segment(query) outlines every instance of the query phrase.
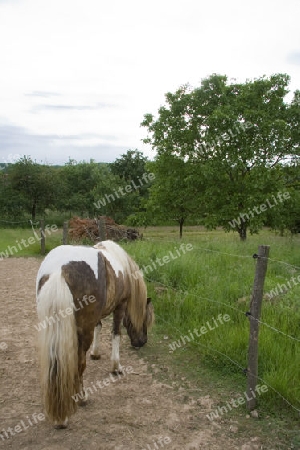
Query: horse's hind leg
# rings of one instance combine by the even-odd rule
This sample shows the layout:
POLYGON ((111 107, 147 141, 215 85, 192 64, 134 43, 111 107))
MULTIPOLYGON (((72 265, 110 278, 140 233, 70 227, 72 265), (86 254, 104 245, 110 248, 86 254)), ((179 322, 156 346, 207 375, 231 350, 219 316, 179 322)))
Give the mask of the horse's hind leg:
POLYGON ((86 366, 86 353, 90 346, 92 342, 93 336, 93 329, 91 330, 87 330, 83 333, 78 333, 78 372, 80 389, 79 396, 79 400, 78 402, 79 406, 83 406, 86 404, 88 397, 87 391, 83 388, 83 374, 85 370, 86 366))
POLYGON ((94 334, 92 347, 90 355, 90 358, 94 360, 98 360, 101 358, 100 353, 100 345, 99 347, 100 333, 102 328, 102 324, 103 323, 99 322, 94 329, 94 334))
POLYGON ((117 307, 114 311, 113 315, 113 319, 112 342, 112 353, 111 357, 112 363, 112 373, 116 374, 119 373, 124 373, 120 364, 120 359, 119 352, 121 332, 121 324, 125 313, 126 303, 124 302, 117 306, 117 307))
POLYGON ((83 386, 83 374, 86 367, 86 353, 83 348, 80 344, 78 351, 78 367, 79 383, 80 389, 78 397, 78 405, 83 407, 86 403, 88 398, 88 395, 83 386))

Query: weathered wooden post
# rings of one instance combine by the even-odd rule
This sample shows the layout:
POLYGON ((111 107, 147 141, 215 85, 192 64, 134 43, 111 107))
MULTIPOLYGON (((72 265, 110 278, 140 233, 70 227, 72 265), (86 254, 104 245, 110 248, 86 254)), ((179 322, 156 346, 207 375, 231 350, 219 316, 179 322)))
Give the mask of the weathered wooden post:
POLYGON ((64 221, 63 224, 63 236, 62 241, 63 245, 66 245, 68 242, 68 221, 64 221))
POLYGON ((40 222, 41 242, 41 254, 44 255, 45 253, 45 223, 43 219, 41 219, 40 222))
POLYGON ((264 282, 266 274, 270 247, 268 246, 259 246, 258 250, 258 254, 253 256, 258 259, 257 260, 254 282, 250 307, 250 312, 246 313, 250 321, 250 334, 249 338, 248 361, 247 375, 248 379, 247 388, 247 409, 252 410, 256 407, 256 398, 255 389, 257 384, 258 368, 258 340, 259 324, 258 320, 260 319, 261 307, 262 303, 264 282))
POLYGON ((102 241, 106 240, 106 231, 105 222, 103 218, 104 217, 100 217, 97 221, 98 228, 99 234, 99 240, 102 241))

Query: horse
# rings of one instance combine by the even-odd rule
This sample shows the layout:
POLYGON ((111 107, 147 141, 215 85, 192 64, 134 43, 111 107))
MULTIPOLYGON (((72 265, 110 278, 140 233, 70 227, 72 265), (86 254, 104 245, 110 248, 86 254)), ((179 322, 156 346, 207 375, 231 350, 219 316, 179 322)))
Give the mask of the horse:
MULTIPOLYGON (((99 340, 102 319, 113 313, 112 339, 112 352, 111 356, 113 373, 123 373, 120 363, 119 350, 122 322, 126 330, 133 347, 141 347, 147 343, 147 332, 154 321, 154 311, 151 299, 147 297, 147 289, 142 273, 134 260, 116 242, 105 240, 91 247, 76 245, 60 245, 49 252, 41 264, 36 279, 37 314, 39 321, 39 332, 38 336, 41 379, 41 389, 46 415, 56 428, 66 428, 70 416, 76 412, 77 404, 73 398, 78 392, 84 392, 83 383, 83 374, 86 367, 86 354, 92 344, 90 356, 94 359, 100 359, 99 340)), ((87 397, 86 393, 81 403, 85 404, 87 397)))

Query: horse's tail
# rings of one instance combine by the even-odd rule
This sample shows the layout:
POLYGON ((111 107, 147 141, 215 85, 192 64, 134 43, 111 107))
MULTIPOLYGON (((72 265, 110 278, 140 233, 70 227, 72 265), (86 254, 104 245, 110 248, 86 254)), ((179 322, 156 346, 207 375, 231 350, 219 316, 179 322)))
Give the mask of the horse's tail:
POLYGON ((76 411, 76 404, 72 397, 79 391, 78 365, 78 341, 74 309, 73 298, 68 286, 60 271, 51 274, 49 278, 41 288, 37 295, 38 304, 37 306, 39 322, 39 342, 41 373, 41 381, 42 395, 47 416, 51 420, 59 425, 64 423, 67 418, 76 411))

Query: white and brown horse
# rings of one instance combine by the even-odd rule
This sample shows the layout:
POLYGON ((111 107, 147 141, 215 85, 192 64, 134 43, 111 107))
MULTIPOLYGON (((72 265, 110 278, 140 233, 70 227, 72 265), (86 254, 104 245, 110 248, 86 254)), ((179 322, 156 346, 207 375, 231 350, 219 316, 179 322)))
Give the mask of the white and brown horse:
POLYGON ((112 349, 112 372, 122 372, 119 357, 119 347, 122 321, 127 330, 132 346, 141 348, 147 341, 147 330, 155 320, 151 300, 147 298, 146 286, 138 266, 120 246, 111 241, 103 241, 93 247, 62 245, 49 252, 39 268, 36 282, 37 308, 39 322, 39 345, 42 395, 47 416, 59 428, 65 427, 68 419, 76 410, 77 403, 71 397, 83 391, 83 375, 86 365, 86 353, 92 344, 91 359, 99 359, 99 335, 101 328, 101 320, 113 312, 112 349))

